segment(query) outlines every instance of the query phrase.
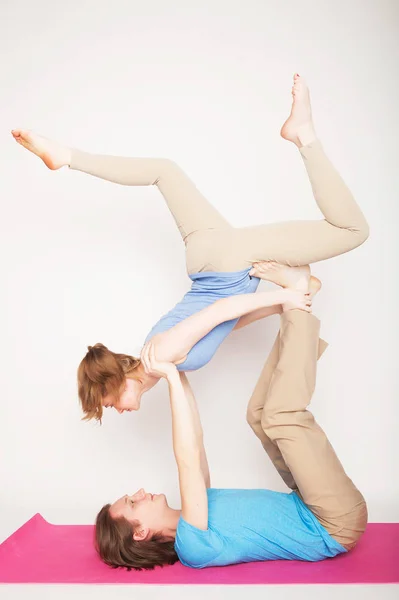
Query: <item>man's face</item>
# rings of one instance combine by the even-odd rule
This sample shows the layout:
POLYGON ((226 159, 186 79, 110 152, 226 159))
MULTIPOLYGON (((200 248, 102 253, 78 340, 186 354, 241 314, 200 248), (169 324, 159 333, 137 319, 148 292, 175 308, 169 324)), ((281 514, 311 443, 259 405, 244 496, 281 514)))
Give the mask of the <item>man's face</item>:
POLYGON ((112 518, 117 518, 124 517, 127 521, 133 525, 137 522, 141 525, 137 528, 144 532, 144 537, 139 535, 138 539, 150 539, 151 535, 160 531, 165 527, 165 516, 168 506, 166 498, 164 494, 153 494, 147 493, 142 488, 132 495, 126 495, 120 498, 111 505, 110 510, 110 514, 112 518))

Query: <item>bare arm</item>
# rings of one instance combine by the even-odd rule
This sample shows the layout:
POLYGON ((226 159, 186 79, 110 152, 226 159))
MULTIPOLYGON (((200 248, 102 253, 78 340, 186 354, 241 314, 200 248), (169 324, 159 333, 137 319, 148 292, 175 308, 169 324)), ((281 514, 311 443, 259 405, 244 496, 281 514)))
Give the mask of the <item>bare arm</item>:
POLYGON ((179 483, 182 506, 182 516, 185 521, 198 528, 204 530, 208 529, 208 502, 205 479, 201 467, 201 450, 202 442, 198 437, 196 429, 196 418, 191 405, 188 401, 178 372, 175 367, 175 372, 168 376, 172 422, 173 447, 179 475, 179 483))
POLYGON ((274 305, 276 306, 262 308, 247 314, 241 317, 234 328, 234 331, 242 328, 254 322, 259 320, 270 316, 276 314, 281 314, 282 310, 281 305, 274 305))
POLYGON ((188 353, 194 345, 220 323, 238 318, 251 312, 281 304, 291 299, 298 302, 298 308, 305 306, 305 293, 284 289, 277 291, 238 295, 219 300, 182 321, 167 331, 156 335, 152 340, 156 347, 157 356, 162 361, 168 361, 178 364, 184 361, 188 353))
POLYGON ((153 374, 167 379, 169 390, 172 419, 172 430, 173 448, 178 470, 180 491, 182 506, 182 516, 189 524, 206 531, 208 527, 208 501, 205 477, 202 469, 201 460, 203 446, 202 441, 202 430, 195 404, 195 400, 186 394, 184 382, 173 363, 157 361, 155 357, 155 346, 150 343, 143 356, 143 362, 147 371, 153 374))
POLYGON ((200 444, 200 448, 201 456, 200 455, 201 468, 204 478, 206 487, 209 488, 211 487, 208 461, 204 445, 203 431, 200 417, 196 400, 193 391, 185 373, 180 373, 180 377, 187 399, 191 406, 195 421, 196 434, 200 444))

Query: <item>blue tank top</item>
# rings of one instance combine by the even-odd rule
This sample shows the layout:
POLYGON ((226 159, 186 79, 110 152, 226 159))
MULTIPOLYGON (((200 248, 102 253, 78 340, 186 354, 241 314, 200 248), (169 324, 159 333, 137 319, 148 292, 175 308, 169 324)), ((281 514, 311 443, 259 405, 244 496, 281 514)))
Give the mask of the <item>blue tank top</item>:
MULTIPOLYGON (((251 293, 256 291, 260 281, 257 277, 248 276, 252 267, 238 272, 203 272, 190 275, 192 286, 190 290, 174 308, 160 319, 147 336, 145 343, 155 335, 170 329, 178 323, 220 299, 235 295, 251 293)), ((220 324, 212 330, 191 349, 184 362, 177 366, 179 371, 191 371, 199 369, 209 362, 222 342, 234 328, 239 319, 234 319, 220 324)))
POLYGON ((243 490, 229 489, 208 489, 208 529, 203 531, 189 524, 181 517, 178 523, 175 542, 175 549, 181 562, 187 566, 195 568, 227 565, 246 562, 284 559, 289 560, 319 561, 348 551, 330 535, 296 493, 283 493, 262 489, 243 490))

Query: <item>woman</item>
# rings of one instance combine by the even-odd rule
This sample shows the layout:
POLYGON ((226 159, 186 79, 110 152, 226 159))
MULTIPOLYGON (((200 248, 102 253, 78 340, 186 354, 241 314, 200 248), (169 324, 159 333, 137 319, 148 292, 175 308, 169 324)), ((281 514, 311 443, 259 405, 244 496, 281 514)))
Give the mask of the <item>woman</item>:
POLYGON ((147 347, 143 359, 149 371, 166 378, 169 384, 172 419, 173 445, 178 471, 182 510, 170 509, 164 494, 152 495, 140 490, 131 496, 127 495, 103 507, 96 519, 96 546, 101 558, 110 566, 140 569, 181 561, 184 565, 195 568, 278 559, 317 561, 346 552, 354 548, 365 529, 367 521, 367 508, 363 497, 346 474, 325 434, 307 409, 315 387, 317 360, 327 345, 319 338, 320 321, 306 311, 283 309, 280 332, 248 406, 248 420, 287 485, 293 490, 290 494, 261 489, 212 489, 203 441, 202 429, 194 397, 185 375, 179 374, 174 364, 158 362, 155 357, 153 343, 147 347))
MULTIPOLYGON (((221 343, 233 329, 280 311, 285 302, 296 303, 296 307, 302 309, 309 305, 309 297, 289 289, 254 295, 259 283, 256 262, 269 261, 299 267, 344 253, 362 244, 368 238, 368 226, 352 195, 324 153, 314 131, 308 88, 302 78, 295 74, 293 89, 293 104, 291 113, 281 130, 282 137, 294 143, 303 157, 317 203, 325 220, 262 225, 238 229, 231 226, 201 194, 176 164, 166 159, 127 158, 92 155, 67 148, 29 132, 18 130, 12 132, 17 142, 40 157, 51 170, 66 166, 124 185, 157 185, 174 217, 185 244, 187 268, 193 287, 177 305, 154 326, 144 342, 154 342, 158 359, 173 362, 180 371, 196 370, 208 363, 221 343)), ((120 412, 139 409, 142 395, 159 381, 159 377, 146 373, 141 360, 128 355, 113 353, 100 343, 90 347, 78 370, 79 395, 86 418, 102 419, 103 407, 114 407, 120 412)), ((275 280, 271 272, 268 279, 289 288, 290 281, 275 280)))

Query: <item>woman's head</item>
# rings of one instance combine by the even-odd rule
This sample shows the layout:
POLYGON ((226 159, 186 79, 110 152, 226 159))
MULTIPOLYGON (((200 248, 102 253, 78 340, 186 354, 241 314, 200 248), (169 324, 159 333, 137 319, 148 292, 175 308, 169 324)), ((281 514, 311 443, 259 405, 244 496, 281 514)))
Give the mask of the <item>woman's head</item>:
POLYGON ((173 524, 176 520, 176 512, 169 508, 164 494, 155 495, 149 494, 142 489, 131 496, 125 495, 112 504, 105 505, 97 515, 95 531, 95 542, 97 551, 104 562, 113 567, 125 567, 139 570, 144 569, 151 569, 157 566, 175 563, 178 559, 174 547, 173 524))
POLYGON ((86 419, 92 419, 101 420, 104 407, 114 406, 120 413, 126 410, 138 410, 142 393, 146 390, 140 375, 140 359, 128 355, 114 353, 100 343, 88 347, 88 352, 81 362, 78 369, 78 392, 83 411, 86 419))

